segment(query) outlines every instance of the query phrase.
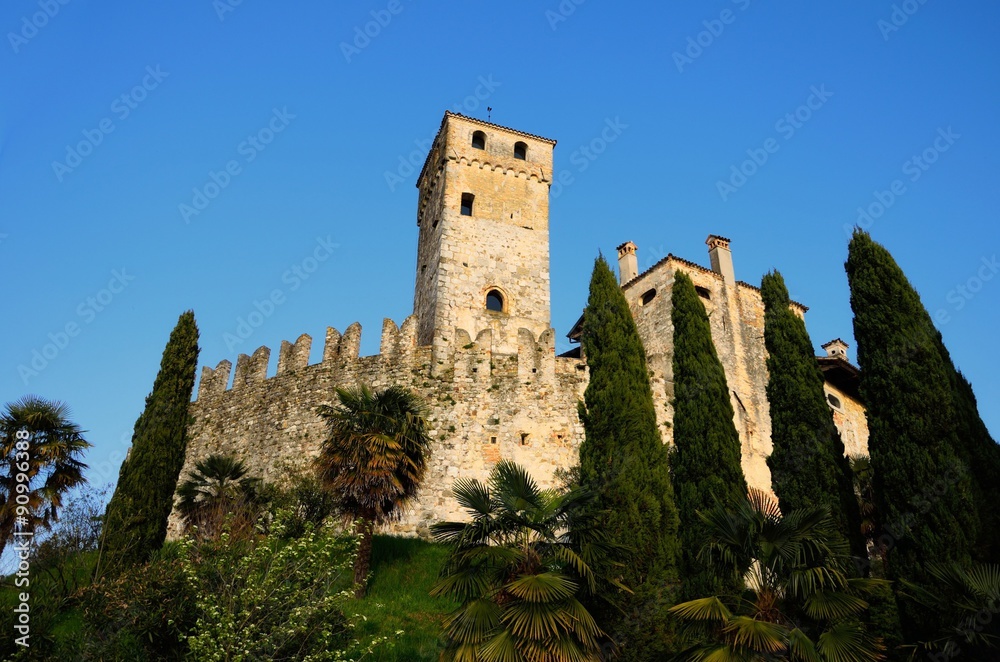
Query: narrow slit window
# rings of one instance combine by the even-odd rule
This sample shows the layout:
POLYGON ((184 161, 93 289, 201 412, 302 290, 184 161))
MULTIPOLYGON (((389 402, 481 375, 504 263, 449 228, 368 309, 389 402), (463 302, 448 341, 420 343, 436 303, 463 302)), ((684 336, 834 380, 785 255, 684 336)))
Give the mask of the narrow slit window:
POLYGON ((522 142, 517 142, 514 146, 514 158, 521 160, 526 160, 527 148, 526 143, 522 142))
POLYGON ((473 216, 474 195, 470 193, 463 193, 461 200, 461 215, 468 216, 473 216))
POLYGON ((477 131, 473 133, 472 140, 472 147, 478 149, 485 149, 486 137, 485 133, 481 131, 477 131))
POLYGON ((504 312, 504 299, 502 294, 496 289, 493 289, 488 291, 486 297, 486 306, 487 310, 498 312, 504 312))
POLYGON ((527 446, 529 443, 529 437, 530 437, 529 433, 521 433, 520 437, 522 446, 527 446))

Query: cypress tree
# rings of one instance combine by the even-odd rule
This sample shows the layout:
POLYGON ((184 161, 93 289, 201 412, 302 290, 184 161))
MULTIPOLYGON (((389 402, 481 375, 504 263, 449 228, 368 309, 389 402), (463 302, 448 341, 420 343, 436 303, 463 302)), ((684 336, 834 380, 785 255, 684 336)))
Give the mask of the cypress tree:
MULTIPOLYGON (((977 518, 972 506, 970 470, 960 458, 954 387, 935 327, 920 298, 887 250, 862 231, 856 230, 850 243, 846 268, 850 287, 861 379, 861 397, 867 408, 870 453, 877 507, 882 525, 879 542, 886 547, 889 577, 930 586, 929 566, 936 563, 968 562, 977 532, 977 518)), ((900 602, 905 631, 914 639, 937 630, 940 619, 908 602, 900 602)))
POLYGON ((591 374, 580 412, 586 435, 580 449, 580 485, 596 493, 595 506, 610 542, 629 549, 621 571, 621 580, 635 594, 611 593, 612 609, 598 610, 606 622, 601 624, 624 644, 624 659, 658 659, 670 636, 663 631, 670 621, 665 610, 673 604, 678 551, 678 518, 670 479, 667 450, 658 431, 644 348, 625 298, 607 262, 600 256, 595 262, 583 324, 582 343, 591 374))
POLYGON ((765 339, 769 377, 767 395, 771 413, 773 450, 767 461, 771 472, 773 488, 783 512, 819 506, 828 508, 843 542, 847 544, 855 556, 863 558, 867 556, 850 463, 826 400, 823 374, 816 360, 804 320, 791 310, 789 294, 781 273, 773 272, 763 276, 761 288, 765 312, 765 339))
POLYGON ((679 271, 675 273, 672 293, 672 321, 674 329, 673 377, 674 383, 674 448, 671 454, 674 488, 680 517, 682 558, 681 566, 682 594, 685 600, 737 592, 742 586, 738 577, 721 575, 714 569, 698 560, 697 556, 706 540, 706 529, 697 512, 710 510, 716 502, 733 503, 746 498, 747 488, 741 465, 741 443, 733 422, 734 414, 724 371, 718 358, 706 312, 689 276, 679 271))
POLYGON ((194 384, 198 353, 198 332, 193 312, 188 310, 180 316, 164 350, 160 367, 151 392, 146 399, 145 408, 135 424, 130 455, 121 468, 118 484, 107 508, 98 573, 117 572, 146 561, 151 553, 163 545, 179 474, 182 468, 187 441, 188 408, 194 384))
POLYGON ((958 421, 958 454, 970 469, 973 481, 972 492, 978 518, 978 536, 972 553, 975 560, 987 563, 1000 563, 1000 510, 997 506, 1000 502, 1000 447, 991 436, 979 413, 977 401, 971 385, 962 373, 955 368, 949 353, 939 331, 936 338, 950 374, 958 421))

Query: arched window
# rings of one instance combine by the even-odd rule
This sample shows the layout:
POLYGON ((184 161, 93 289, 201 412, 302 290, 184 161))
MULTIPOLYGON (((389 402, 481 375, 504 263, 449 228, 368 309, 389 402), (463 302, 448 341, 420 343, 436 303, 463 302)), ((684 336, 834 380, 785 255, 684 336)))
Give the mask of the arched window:
POLYGON ((514 146, 514 158, 521 160, 526 160, 527 147, 526 143, 522 142, 516 142, 514 146))
POLYGON ((473 133, 472 140, 472 147, 478 149, 485 149, 486 138, 486 134, 481 131, 477 131, 473 133))
POLYGON ((652 302, 655 297, 657 293, 655 289, 650 289, 642 295, 641 300, 641 305, 643 306, 647 305, 652 302))
POLYGON ((471 193, 463 193, 461 200, 461 215, 469 216, 473 216, 473 205, 475 196, 471 193))
POLYGON ((501 292, 495 289, 490 289, 486 295, 486 308, 491 311, 498 312, 504 312, 504 298, 501 292))

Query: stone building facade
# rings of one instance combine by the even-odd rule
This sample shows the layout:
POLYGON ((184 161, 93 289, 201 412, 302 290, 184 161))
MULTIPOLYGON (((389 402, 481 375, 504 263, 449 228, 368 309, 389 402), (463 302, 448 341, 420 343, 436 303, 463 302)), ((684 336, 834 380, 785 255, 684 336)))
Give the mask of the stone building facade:
MULTIPOLYGON (((576 411, 589 377, 578 348, 557 357, 550 315, 548 195, 553 173, 553 140, 447 112, 418 179, 418 247, 413 314, 400 325, 384 320, 379 354, 359 357, 361 327, 355 323, 342 333, 328 328, 321 362, 308 365, 312 340, 307 334, 281 345, 275 376, 267 376, 271 350, 265 347, 238 358, 230 387, 231 362, 203 368, 196 399, 190 406, 189 443, 182 476, 211 453, 233 454, 262 479, 279 482, 293 469, 306 469, 318 451, 326 428, 315 411, 320 404, 333 404, 335 387, 363 383, 379 389, 396 383, 416 391, 427 405, 432 447, 428 471, 418 497, 394 532, 426 536, 432 523, 464 515, 449 492, 456 477, 484 478, 501 457, 524 464, 544 487, 556 484, 556 471, 575 465, 584 432, 576 411)), ((758 288, 736 280, 728 238, 709 236, 710 269, 670 255, 640 275, 637 271, 636 246, 629 241, 618 248, 622 286, 646 348, 658 419, 665 443, 672 442, 672 334, 670 292, 676 270, 690 274, 708 311, 715 343, 726 373, 743 450, 743 464, 748 484, 769 490, 770 417, 765 392, 767 378, 763 307, 758 288)), ((820 360, 834 417, 850 452, 865 451, 868 428, 857 395, 857 371, 846 359, 846 344, 836 340, 820 360)), ((179 535, 182 525, 175 511, 170 520, 170 536, 179 535)), ((579 322, 568 335, 578 341, 579 322)), ((794 303, 795 312, 804 316, 806 307, 794 303)))

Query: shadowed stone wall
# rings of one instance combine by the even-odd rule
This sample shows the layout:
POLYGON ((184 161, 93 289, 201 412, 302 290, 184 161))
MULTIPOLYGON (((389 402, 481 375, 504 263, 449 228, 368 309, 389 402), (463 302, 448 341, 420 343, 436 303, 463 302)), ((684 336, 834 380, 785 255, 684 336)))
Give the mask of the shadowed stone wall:
MULTIPOLYGON (((190 404, 192 420, 182 480, 198 461, 212 453, 233 454, 248 465, 251 474, 281 485, 291 469, 306 468, 316 456, 326 429, 316 410, 320 404, 335 404, 335 388, 363 383, 378 389, 397 384, 413 389, 427 403, 432 449, 428 470, 418 498, 401 522, 390 527, 394 532, 427 536, 430 523, 463 515, 449 491, 457 477, 486 479, 493 465, 502 457, 524 464, 544 487, 554 486, 556 469, 573 466, 583 433, 577 414, 577 406, 586 384, 586 365, 579 359, 556 358, 551 329, 537 339, 526 329, 519 330, 516 354, 492 353, 492 329, 483 330, 474 341, 464 330, 456 329, 443 357, 447 368, 434 375, 431 370, 431 347, 416 345, 416 317, 409 317, 399 330, 391 320, 384 321, 379 355, 358 357, 361 328, 355 323, 342 334, 329 328, 321 363, 308 365, 311 338, 304 334, 294 343, 283 343, 275 377, 267 377, 270 349, 263 347, 238 359, 232 388, 226 389, 231 363, 223 360, 215 369, 204 367, 196 401, 190 404)), ((177 512, 171 514, 169 536, 176 537, 181 531, 177 512)))

